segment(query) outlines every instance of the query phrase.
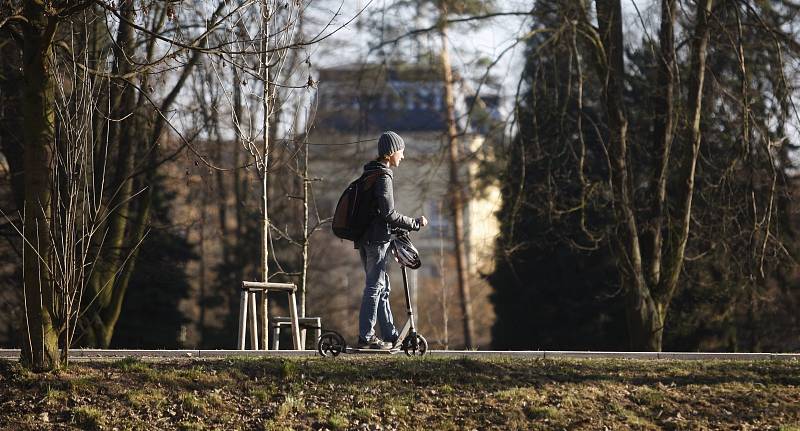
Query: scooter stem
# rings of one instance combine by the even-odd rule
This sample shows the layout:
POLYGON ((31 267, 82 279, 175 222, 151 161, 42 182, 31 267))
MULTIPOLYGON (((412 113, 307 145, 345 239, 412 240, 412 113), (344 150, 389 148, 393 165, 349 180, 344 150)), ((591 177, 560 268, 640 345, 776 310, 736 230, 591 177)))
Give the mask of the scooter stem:
POLYGON ((401 271, 403 279, 403 283, 405 291, 405 296, 410 325, 411 332, 414 334, 415 330, 413 311, 411 303, 410 291, 408 282, 407 271, 405 266, 401 266, 401 271))

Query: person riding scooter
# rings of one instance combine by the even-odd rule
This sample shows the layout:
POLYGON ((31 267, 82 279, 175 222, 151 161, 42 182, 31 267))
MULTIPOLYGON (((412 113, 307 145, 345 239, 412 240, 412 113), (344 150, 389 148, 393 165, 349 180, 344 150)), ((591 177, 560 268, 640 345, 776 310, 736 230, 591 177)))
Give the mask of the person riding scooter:
POLYGON ((405 141, 396 132, 386 131, 378 138, 378 157, 364 166, 364 172, 379 170, 386 175, 379 175, 375 183, 373 195, 376 202, 377 212, 363 236, 353 243, 358 250, 365 272, 365 284, 359 316, 359 331, 357 349, 390 349, 398 343, 398 332, 395 326, 389 302, 389 296, 391 288, 388 274, 389 250, 392 229, 396 228, 416 231, 427 225, 428 221, 424 216, 413 218, 401 214, 395 210, 393 194, 393 173, 391 168, 398 167, 404 156, 405 141), (377 321, 383 339, 377 338, 374 328, 377 321))
POLYGON ((392 238, 389 243, 389 250, 395 261, 399 264, 403 282, 407 319, 403 324, 394 344, 391 348, 386 349, 382 347, 378 348, 362 347, 348 347, 343 337, 336 331, 323 329, 317 344, 317 351, 322 357, 337 356, 342 353, 353 354, 395 354, 403 351, 409 356, 425 356, 428 352, 428 345, 426 339, 417 331, 415 323, 415 315, 411 303, 411 297, 408 280, 407 270, 416 270, 422 266, 422 261, 419 252, 410 240, 409 232, 395 227, 392 231, 392 238))

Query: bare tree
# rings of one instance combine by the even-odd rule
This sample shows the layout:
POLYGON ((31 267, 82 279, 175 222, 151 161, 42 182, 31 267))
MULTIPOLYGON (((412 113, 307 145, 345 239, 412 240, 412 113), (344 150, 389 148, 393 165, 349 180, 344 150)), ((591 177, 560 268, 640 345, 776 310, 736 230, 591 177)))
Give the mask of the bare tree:
MULTIPOLYGON (((450 62, 447 39, 448 37, 446 25, 442 25, 440 31, 442 44, 440 55, 442 64, 445 93, 449 170, 451 206, 453 225, 453 242, 455 246, 456 267, 463 320, 464 346, 469 349, 473 344, 474 333, 466 253, 465 247, 464 222, 464 201, 463 190, 459 174, 459 146, 453 92, 453 76, 450 62)), ((441 16, 447 16, 447 7, 443 3, 439 8, 441 16)))
MULTIPOLYGON (((149 224, 152 186, 157 168, 183 150, 197 151, 190 140, 200 132, 177 128, 168 116, 202 56, 218 55, 235 64, 237 58, 264 55, 260 71, 268 72, 275 54, 310 44, 332 34, 325 30, 308 41, 292 38, 292 16, 273 34, 267 30, 249 39, 254 49, 239 50, 227 41, 210 44, 210 39, 255 2, 215 2, 210 10, 204 3, 184 21, 176 5, 157 2, 143 3, 121 0, 115 5, 100 1, 64 2, 17 1, 3 6, 0 28, 18 42, 25 72, 23 86, 25 204, 23 224, 26 321, 29 336, 21 357, 34 369, 47 370, 58 366, 59 324, 65 324, 61 342, 64 349, 70 348, 76 328, 81 345, 109 346, 133 270, 138 246, 144 239, 149 224), (182 141, 177 150, 169 155, 158 149, 168 128, 182 141), (77 329, 66 316, 80 317, 77 329), (85 219, 75 229, 74 216, 85 219), (55 82, 59 82, 60 99, 55 96, 55 82), (77 37, 81 44, 68 43, 77 37)), ((267 137, 271 106, 267 105, 262 127, 267 137)), ((269 102, 269 74, 264 80, 264 104, 269 102)), ((263 161, 269 151, 257 152, 251 144, 248 148, 263 161)), ((198 152, 197 156, 212 168, 219 168, 198 152)), ((273 17, 266 9, 265 19, 273 17)))

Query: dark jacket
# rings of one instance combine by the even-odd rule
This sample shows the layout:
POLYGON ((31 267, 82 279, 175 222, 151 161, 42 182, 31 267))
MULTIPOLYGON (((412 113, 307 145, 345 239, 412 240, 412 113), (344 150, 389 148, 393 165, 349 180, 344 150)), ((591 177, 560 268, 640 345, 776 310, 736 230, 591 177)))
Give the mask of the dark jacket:
POLYGON ((406 230, 420 230, 419 220, 398 213, 395 209, 393 195, 393 171, 386 165, 377 161, 371 161, 364 166, 364 173, 379 170, 383 173, 376 181, 373 188, 373 196, 376 203, 377 213, 362 238, 354 243, 356 249, 365 244, 377 244, 391 241, 391 228, 398 228, 406 230))

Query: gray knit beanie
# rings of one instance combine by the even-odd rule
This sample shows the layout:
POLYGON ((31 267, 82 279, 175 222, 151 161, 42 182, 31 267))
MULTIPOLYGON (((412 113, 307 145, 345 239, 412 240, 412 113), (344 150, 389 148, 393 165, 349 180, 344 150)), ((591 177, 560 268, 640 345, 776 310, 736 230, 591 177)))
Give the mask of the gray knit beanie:
POLYGON ((404 149, 405 146, 404 141, 398 134, 392 131, 386 131, 381 134, 378 141, 378 156, 383 157, 391 154, 397 151, 404 149))

